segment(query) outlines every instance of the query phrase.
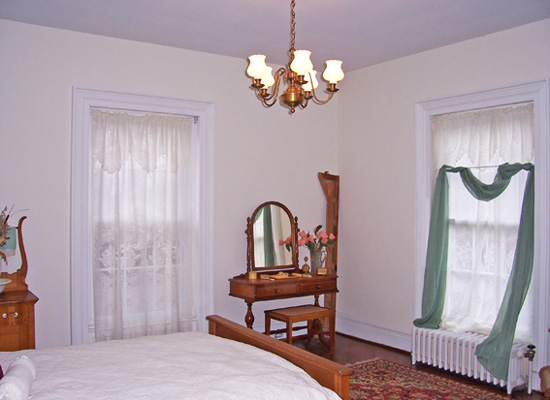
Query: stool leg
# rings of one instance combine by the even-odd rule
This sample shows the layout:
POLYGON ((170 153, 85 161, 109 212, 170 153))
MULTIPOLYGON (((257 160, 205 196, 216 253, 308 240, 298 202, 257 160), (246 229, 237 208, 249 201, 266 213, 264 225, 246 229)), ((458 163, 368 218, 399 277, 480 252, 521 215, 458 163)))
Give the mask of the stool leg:
POLYGON ((265 334, 269 336, 271 335, 271 331, 270 327, 271 323, 271 318, 268 316, 266 316, 265 319, 265 334))
POLYGON ((292 323, 291 321, 287 321, 287 342, 290 344, 292 344, 292 323))
POLYGON ((335 345, 335 317, 334 315, 330 317, 329 318, 330 343, 330 354, 333 355, 334 355, 335 345))
POLYGON ((310 345, 313 334, 313 322, 312 320, 308 320, 307 323, 307 347, 311 346, 310 345))

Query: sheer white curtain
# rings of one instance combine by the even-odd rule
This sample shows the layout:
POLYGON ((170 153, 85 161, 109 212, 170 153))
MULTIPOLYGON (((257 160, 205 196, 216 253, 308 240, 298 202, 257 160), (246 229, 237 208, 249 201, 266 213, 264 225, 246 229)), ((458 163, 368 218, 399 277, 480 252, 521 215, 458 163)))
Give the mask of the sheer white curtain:
POLYGON ((192 322, 195 315, 193 263, 195 256, 195 235, 194 216, 195 184, 194 119, 190 117, 155 114, 137 114, 129 112, 92 109, 92 240, 93 287, 95 336, 97 341, 159 334, 192 329, 192 322))
MULTIPOLYGON (((526 178, 525 171, 514 176, 510 185, 500 197, 490 202, 476 201, 467 191, 461 181, 459 174, 449 174, 449 248, 446 297, 441 326, 445 329, 489 333, 494 323, 502 300, 513 261, 526 178)), ((474 167, 473 171, 479 179, 486 183, 493 183, 498 164, 506 163, 521 163, 534 162, 533 104, 523 104, 434 116, 432 120, 434 171, 438 170, 442 165, 474 167)), ((519 319, 516 331, 516 338, 530 341, 532 333, 531 308, 531 296, 528 296, 519 319)))

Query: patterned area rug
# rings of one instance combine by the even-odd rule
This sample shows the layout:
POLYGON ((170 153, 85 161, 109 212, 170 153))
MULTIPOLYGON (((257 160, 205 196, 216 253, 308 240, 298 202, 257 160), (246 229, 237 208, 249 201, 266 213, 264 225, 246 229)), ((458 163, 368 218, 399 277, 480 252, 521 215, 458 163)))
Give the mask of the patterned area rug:
POLYGON ((498 400, 511 399, 509 397, 488 391, 443 377, 385 360, 376 359, 349 365, 354 371, 350 381, 350 400, 381 399, 450 400, 498 400))

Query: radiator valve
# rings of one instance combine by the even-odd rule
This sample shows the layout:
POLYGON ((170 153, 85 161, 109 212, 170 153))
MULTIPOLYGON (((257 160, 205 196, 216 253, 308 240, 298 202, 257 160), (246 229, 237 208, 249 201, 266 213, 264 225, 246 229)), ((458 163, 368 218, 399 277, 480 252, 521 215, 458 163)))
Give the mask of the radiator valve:
POLYGON ((536 348, 535 345, 531 344, 530 344, 527 346, 528 350, 524 353, 524 357, 528 359, 531 363, 532 362, 534 358, 536 353, 535 348, 536 348))

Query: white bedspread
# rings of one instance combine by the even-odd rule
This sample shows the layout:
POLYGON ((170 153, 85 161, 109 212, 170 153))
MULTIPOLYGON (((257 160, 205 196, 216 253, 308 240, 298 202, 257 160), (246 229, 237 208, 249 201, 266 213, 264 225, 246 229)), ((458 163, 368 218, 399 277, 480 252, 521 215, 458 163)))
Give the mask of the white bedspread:
POLYGON ((119 341, 102 342, 91 344, 7 353, 0 353, 0 364, 5 371, 16 357, 23 354, 27 355, 36 367, 37 377, 31 388, 31 400, 69 400, 88 399, 92 400, 231 399, 239 400, 248 399, 292 399, 303 400, 340 399, 334 392, 321 386, 302 370, 280 357, 244 344, 197 332, 189 332, 119 341))

